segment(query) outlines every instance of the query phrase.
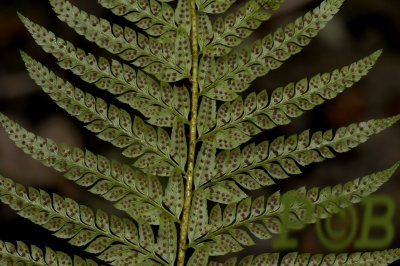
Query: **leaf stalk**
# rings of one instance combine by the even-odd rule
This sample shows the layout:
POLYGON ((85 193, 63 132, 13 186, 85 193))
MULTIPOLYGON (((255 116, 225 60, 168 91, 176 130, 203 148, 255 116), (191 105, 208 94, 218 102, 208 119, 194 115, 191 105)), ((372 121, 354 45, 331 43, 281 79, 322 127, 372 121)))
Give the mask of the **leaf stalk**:
POLYGON ((189 223, 189 216, 191 205, 193 182, 193 177, 195 158, 197 135, 196 136, 197 128, 197 121, 198 99, 199 95, 198 90, 198 72, 199 62, 198 64, 199 56, 198 38, 197 21, 197 13, 195 0, 189 0, 190 2, 189 9, 190 7, 191 23, 191 38, 192 60, 192 71, 191 80, 192 84, 191 107, 190 133, 189 140, 189 150, 186 175, 185 194, 183 212, 181 220, 180 231, 178 255, 177 266, 184 266, 188 231, 189 223))

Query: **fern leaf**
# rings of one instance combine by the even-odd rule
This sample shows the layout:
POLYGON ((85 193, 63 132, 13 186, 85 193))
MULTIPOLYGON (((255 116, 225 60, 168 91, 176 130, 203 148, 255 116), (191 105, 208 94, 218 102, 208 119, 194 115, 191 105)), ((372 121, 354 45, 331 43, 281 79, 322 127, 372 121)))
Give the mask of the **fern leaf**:
POLYGON ((305 166, 315 162, 320 162, 335 156, 332 151, 339 153, 347 152, 368 140, 369 137, 382 131, 391 126, 400 120, 400 115, 395 116, 383 119, 375 119, 339 128, 334 134, 331 130, 323 132, 319 131, 310 135, 309 130, 304 131, 298 135, 292 135, 286 138, 282 137, 275 138, 270 144, 267 140, 256 145, 253 143, 244 147, 240 154, 238 148, 232 151, 222 151, 217 155, 215 169, 212 169, 216 175, 209 179, 210 181, 206 186, 218 185, 223 180, 229 178, 233 179, 243 187, 249 190, 254 190, 263 186, 274 185, 273 179, 282 179, 287 178, 291 175, 302 174, 298 165, 305 166))
POLYGON ((298 19, 294 22, 278 30, 262 39, 257 41, 249 47, 230 55, 219 58, 215 67, 219 73, 203 87, 201 94, 217 100, 226 101, 234 100, 238 95, 237 93, 246 90, 255 78, 266 75, 270 71, 275 69, 281 66, 283 62, 293 55, 301 51, 302 47, 306 46, 338 11, 344 0, 324 0, 320 6, 309 12, 305 16, 298 19))
POLYGON ((85 52, 81 48, 77 48, 71 43, 55 36, 54 33, 42 27, 20 14, 19 15, 20 19, 38 44, 47 52, 52 54, 58 60, 58 64, 64 69, 68 69, 85 81, 89 83, 93 83, 99 88, 118 96, 117 99, 135 109, 139 111, 148 118, 150 123, 159 126, 167 126, 172 127, 175 117, 188 123, 189 104, 189 94, 186 88, 180 87, 176 89, 172 89, 167 83, 160 84, 140 70, 136 71, 131 67, 116 60, 109 61, 101 56, 98 60, 94 55, 85 52))
POLYGON ((144 68, 145 71, 156 76, 160 80, 171 82, 190 77, 191 60, 190 49, 190 41, 186 33, 179 32, 170 34, 166 33, 157 40, 140 34, 127 27, 123 28, 116 24, 111 24, 106 20, 87 13, 79 9, 66 0, 49 0, 60 20, 65 22, 79 34, 84 36, 88 40, 96 43, 99 47, 104 48, 110 52, 119 56, 123 59, 129 61, 136 66, 144 68))
POLYGON ((236 204, 230 204, 225 207, 222 217, 222 221, 208 221, 213 223, 202 236, 197 236, 197 239, 191 239, 189 247, 193 247, 205 241, 210 248, 210 256, 214 255, 222 255, 238 249, 238 246, 244 246, 238 240, 225 242, 228 236, 232 237, 232 230, 242 227, 246 227, 254 235, 260 238, 267 239, 273 234, 280 232, 282 218, 284 214, 289 214, 291 223, 297 229, 301 228, 304 224, 316 222, 319 219, 328 217, 340 211, 340 209, 359 202, 362 198, 367 196, 374 192, 389 179, 400 165, 400 161, 386 170, 369 175, 362 178, 358 178, 343 185, 337 185, 333 187, 326 187, 322 189, 316 188, 312 188, 307 191, 303 188, 285 193, 281 196, 279 191, 270 196, 264 200, 260 197, 252 201, 248 198, 236 204), (283 202, 282 197, 292 197, 304 199, 312 206, 308 217, 306 214, 306 210, 300 206, 299 200, 294 200, 287 203, 283 202), (215 227, 218 223, 221 227, 215 227))
POLYGON ((215 14, 217 14, 225 12, 230 6, 236 2, 236 0, 196 0, 196 4, 200 12, 215 14))
MULTIPOLYGON (((162 187, 157 177, 149 175, 145 175, 129 166, 120 163, 116 161, 111 161, 101 155, 97 155, 87 150, 85 151, 75 147, 70 147, 66 145, 60 145, 49 139, 44 139, 26 130, 10 119, 0 113, 0 122, 16 145, 26 153, 46 166, 51 167, 58 171, 63 173, 66 178, 73 181, 79 185, 85 187, 94 194, 99 195, 109 201, 114 202, 115 207, 125 212, 135 219, 142 219, 153 224, 159 224, 159 217, 162 212, 176 220, 179 215, 174 216, 165 209, 162 204, 162 187)), ((183 205, 183 198, 176 197, 175 204, 179 206, 183 205)), ((175 193, 183 193, 183 188, 177 187, 175 193)))
POLYGON ((17 241, 16 245, 9 242, 5 242, 0 240, 0 263, 3 265, 15 266, 20 265, 45 266, 58 265, 83 266, 97 266, 98 264, 92 260, 88 259, 84 259, 76 255, 72 257, 64 253, 59 251, 55 251, 47 247, 43 250, 38 247, 34 245, 28 245, 20 241, 17 241))
POLYGON ((261 254, 256 256, 252 255, 247 256, 239 261, 235 258, 231 258, 223 263, 211 262, 207 266, 243 266, 245 265, 250 266, 254 265, 285 266, 309 266, 320 265, 343 266, 372 266, 376 265, 383 266, 391 263, 400 258, 400 249, 388 249, 388 250, 369 252, 343 253, 337 254, 328 254, 324 255, 322 254, 296 253, 298 252, 289 253, 282 258, 279 263, 279 253, 269 253, 261 254))
POLYGON ((159 262, 162 261, 150 251, 142 246, 143 241, 148 239, 138 239, 138 230, 136 226, 132 221, 108 215, 100 210, 94 213, 91 209, 72 200, 67 198, 65 199, 56 194, 50 195, 44 191, 35 189, 31 187, 27 188, 8 179, 0 175, 0 201, 8 205, 18 213, 22 217, 26 218, 52 232, 59 238, 68 239, 70 244, 77 246, 86 246, 85 251, 94 254, 100 259, 113 265, 122 265, 115 261, 118 257, 126 259, 132 265, 149 258, 159 262))
POLYGON ((263 130, 270 129, 280 125, 290 124, 291 118, 300 116, 304 111, 309 110, 329 99, 332 99, 366 75, 373 66, 382 52, 380 50, 348 66, 335 70, 331 73, 318 74, 309 79, 303 79, 295 84, 291 83, 284 87, 276 88, 269 98, 266 89, 257 94, 253 93, 249 94, 244 102, 240 96, 232 102, 226 102, 218 109, 216 126, 200 137, 200 139, 215 138, 217 147, 221 149, 231 149, 249 140, 250 138, 263 130))
MULTIPOLYGON (((144 122, 141 118, 137 117, 132 121, 131 116, 125 111, 113 105, 107 106, 106 102, 100 98, 95 98, 90 94, 84 92, 58 77, 51 71, 24 53, 21 53, 27 68, 31 76, 35 81, 57 104, 79 120, 86 123, 86 128, 95 133, 101 139, 107 141, 120 148, 124 148, 123 155, 133 159, 141 156, 135 163, 136 166, 150 173, 160 175, 168 175, 174 166, 180 167, 170 158, 167 146, 157 146, 157 141, 160 136, 154 128, 144 122)), ((159 134, 166 134, 166 132, 158 131, 159 134)))
POLYGON ((159 36, 167 32, 172 31, 177 32, 179 23, 176 23, 174 16, 174 10, 169 4, 154 0, 139 1, 117 0, 97 0, 102 6, 111 10, 115 15, 123 17, 130 21, 150 35, 159 36))
POLYGON ((204 50, 208 53, 216 57, 224 56, 230 52, 233 48, 237 46, 246 38, 265 21, 271 17, 271 12, 277 10, 280 6, 283 0, 250 0, 233 13, 228 14, 225 18, 220 17, 216 19, 213 25, 213 38, 211 42, 205 46, 204 50))

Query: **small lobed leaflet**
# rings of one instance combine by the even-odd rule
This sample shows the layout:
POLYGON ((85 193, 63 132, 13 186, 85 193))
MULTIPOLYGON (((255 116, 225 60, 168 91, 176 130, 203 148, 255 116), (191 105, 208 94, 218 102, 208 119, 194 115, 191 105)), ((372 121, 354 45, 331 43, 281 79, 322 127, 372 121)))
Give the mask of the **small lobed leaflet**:
POLYGON ((183 31, 189 34, 191 21, 190 23, 189 5, 188 1, 182 0, 178 0, 175 11, 169 4, 165 3, 170 1, 145 0, 141 1, 129 0, 99 0, 98 2, 104 7, 109 9, 116 15, 125 17, 128 20, 135 23, 135 25, 142 29, 150 35, 163 37, 164 34, 170 32, 170 31, 175 32, 183 31))
POLYGON ((132 221, 109 215, 102 211, 93 212, 90 208, 79 204, 71 199, 65 199, 56 194, 50 195, 47 192, 30 187, 26 188, 20 184, 16 183, 9 179, 0 176, 0 201, 6 203, 21 216, 28 219, 37 224, 54 233, 57 237, 69 240, 69 243, 76 246, 86 246, 85 251, 93 254, 100 259, 105 261, 113 265, 122 265, 119 261, 123 261, 131 263, 138 263, 148 257, 160 262, 160 259, 149 250, 140 246, 138 241, 143 242, 147 235, 143 235, 140 222, 138 229, 132 221))
MULTIPOLYGON (((266 75, 270 71, 276 69, 282 65, 284 61, 301 51, 302 48, 310 43, 311 39, 316 36, 333 17, 338 11, 344 0, 325 0, 321 5, 297 20, 293 23, 279 29, 272 34, 268 35, 261 40, 257 40, 252 44, 238 51, 219 58, 213 63, 217 71, 201 88, 201 94, 220 101, 231 101, 238 97, 238 93, 246 90, 252 81, 258 77, 266 75)), ((207 70, 199 70, 207 73, 207 70)), ((203 65, 205 68, 209 65, 203 65)))
POLYGON ((179 24, 176 23, 174 17, 174 9, 169 4, 154 0, 139 1, 129 0, 99 0, 98 2, 104 7, 110 9, 116 16, 122 16, 128 20, 135 23, 135 25, 144 30, 150 35, 157 36, 163 35, 165 33, 171 31, 178 31, 179 24))
MULTIPOLYGON (((20 149, 45 165, 51 167, 60 172, 64 173, 65 177, 81 186, 85 187, 93 194, 99 195, 109 201, 113 202, 116 208, 124 211, 134 219, 139 218, 153 224, 159 224, 159 216, 164 212, 175 220, 179 219, 162 206, 163 191, 160 182, 156 176, 146 175, 142 172, 131 168, 130 166, 114 161, 109 160, 101 155, 97 155, 87 150, 84 151, 75 147, 70 147, 64 144, 60 145, 55 143, 49 139, 44 139, 26 130, 2 114, 0 112, 0 121, 3 126, 10 137, 20 149)), ((175 188, 176 198, 174 205, 182 207, 183 196, 179 197, 183 192, 183 188, 179 186, 175 188)), ((175 207, 172 213, 179 213, 179 207, 175 207)))
POLYGON ((136 116, 133 120, 127 111, 112 105, 108 105, 102 98, 97 98, 86 92, 86 93, 58 77, 51 71, 22 52, 22 57, 31 76, 36 82, 57 104, 79 120, 86 123, 86 128, 95 133, 101 139, 110 142, 116 147, 125 149, 122 154, 130 158, 135 158, 140 157, 135 163, 136 166, 150 173, 161 175, 168 175, 176 164, 171 157, 169 153, 169 148, 165 146, 157 146, 157 142, 158 138, 162 138, 163 131, 157 131, 151 126, 145 123, 140 117, 136 116))
POLYGON ((222 263, 211 261, 207 266, 231 266, 262 265, 279 266, 277 265, 286 266, 296 265, 313 266, 321 265, 342 266, 361 266, 386 265, 395 261, 400 251, 399 249, 389 249, 389 250, 370 252, 341 253, 339 254, 319 254, 299 253, 295 252, 289 253, 283 257, 279 263, 279 253, 270 253, 258 255, 257 256, 251 255, 245 257, 239 261, 237 258, 232 258, 222 263))
POLYGON ((8 242, 0 241, 0 263, 7 265, 22 265, 43 266, 60 265, 83 266, 97 266, 98 264, 92 260, 82 258, 76 255, 72 257, 60 251, 55 251, 46 246, 44 250, 34 245, 29 246, 22 242, 17 240, 16 244, 8 242))
POLYGON ((173 33, 166 35, 160 40, 148 37, 142 34, 138 34, 133 30, 127 27, 123 28, 116 24, 111 24, 106 20, 87 13, 79 9, 66 0, 49 0, 60 20, 65 22, 78 33, 87 39, 96 43, 99 47, 107 49, 111 53, 116 54, 124 60, 132 62, 135 66, 140 67, 162 80, 171 82, 180 80, 184 78, 188 78, 191 64, 190 49, 190 43, 187 35, 181 32, 173 33))
POLYGON ((210 108, 207 114, 209 121, 214 121, 216 118, 216 124, 209 126, 206 131, 202 131, 199 139, 215 138, 218 149, 232 149, 246 142, 253 136, 259 133, 263 130, 271 129, 279 125, 285 125, 290 123, 292 118, 300 116, 303 112, 311 109, 335 97, 358 81, 367 74, 381 54, 380 50, 350 65, 335 70, 331 73, 325 73, 316 75, 309 79, 303 79, 295 83, 290 83, 284 87, 277 88, 272 92, 271 96, 268 95, 267 90, 263 90, 257 94, 253 92, 248 95, 245 100, 240 97, 231 102, 226 102, 220 106, 216 112, 210 108))
MULTIPOLYGON (((268 20, 271 16, 271 12, 277 10, 280 6, 283 0, 250 0, 236 11, 225 16, 224 18, 220 17, 216 19, 212 26, 213 36, 208 38, 209 43, 203 46, 201 50, 210 55, 217 57, 225 56, 235 47, 237 46, 256 29, 264 22, 268 20)), ((202 22, 207 24, 209 22, 202 22)))
MULTIPOLYGON (((212 223, 206 231, 195 234, 190 243, 190 247, 194 247, 201 244, 210 246, 210 256, 224 255, 233 251, 237 251, 241 250, 243 245, 245 246, 250 242, 239 242, 243 239, 234 239, 229 232, 234 229, 239 229, 245 226, 251 233, 259 238, 268 239, 274 234, 278 234, 281 229, 281 223, 283 215, 289 215, 291 223, 296 229, 302 228, 305 224, 314 223, 319 219, 328 217, 351 204, 358 203, 362 198, 367 196, 374 192, 391 177, 400 165, 399 161, 398 163, 383 171, 359 178, 341 185, 337 185, 333 187, 317 188, 312 188, 307 190, 303 187, 299 189, 289 191, 281 195, 279 191, 263 199, 264 195, 256 199, 246 198, 238 203, 227 204, 223 212, 224 213, 214 214, 212 220, 206 221, 210 218, 195 212, 199 212, 195 207, 193 216, 202 217, 201 221, 198 219, 197 223, 212 223), (302 201, 289 200, 283 201, 285 197, 296 199, 305 199, 309 202, 311 207, 310 211, 307 216, 304 207, 300 207, 302 201), (216 222, 216 218, 221 220, 216 222)), ((215 211, 221 212, 219 208, 215 211)))
POLYGON ((188 117, 190 105, 189 100, 189 94, 186 88, 182 87, 175 89, 171 88, 168 83, 159 83, 150 76, 139 70, 136 70, 130 66, 113 59, 111 62, 103 57, 96 58, 93 54, 88 53, 61 38, 57 37, 51 32, 42 27, 20 14, 18 14, 23 23, 35 40, 46 52, 50 53, 57 58, 59 66, 64 69, 68 69, 88 83, 93 83, 99 88, 107 91, 117 96, 116 98, 120 101, 127 104, 131 107, 138 110, 145 116, 149 118, 148 122, 157 126, 172 126, 175 116, 188 124, 188 117))
MULTIPOLYGON (((299 166, 305 166, 315 162, 318 162, 335 157, 334 152, 339 153, 346 152, 356 147, 367 140, 370 136, 374 135, 391 126, 400 120, 400 115, 395 116, 383 119, 375 119, 339 128, 335 133, 330 130, 324 132, 318 131, 312 134, 307 130, 297 135, 292 135, 286 138, 282 136, 270 141, 264 141, 256 145, 254 143, 244 146, 241 152, 239 147, 231 151, 223 150, 215 157, 215 149, 213 155, 207 154, 208 158, 215 158, 215 164, 209 164, 208 161, 201 161, 197 162, 196 169, 200 169, 204 168, 208 170, 207 180, 204 179, 202 171, 194 176, 205 181, 198 181, 202 187, 224 186, 222 182, 227 179, 233 179, 242 187, 248 190, 255 190, 267 186, 275 184, 274 179, 285 179, 291 176, 301 174, 302 172, 299 166)), ((214 193, 208 191, 210 195, 210 200, 227 204, 232 203, 232 199, 216 199, 214 193)), ((232 197, 237 194, 236 189, 229 189, 225 186, 226 193, 232 197)), ((202 158, 202 148, 198 158, 202 158)), ((227 197, 218 192, 221 197, 227 197)))
POLYGON ((228 9, 238 0, 195 0, 199 12, 201 12, 213 14, 217 14, 225 12, 228 9))

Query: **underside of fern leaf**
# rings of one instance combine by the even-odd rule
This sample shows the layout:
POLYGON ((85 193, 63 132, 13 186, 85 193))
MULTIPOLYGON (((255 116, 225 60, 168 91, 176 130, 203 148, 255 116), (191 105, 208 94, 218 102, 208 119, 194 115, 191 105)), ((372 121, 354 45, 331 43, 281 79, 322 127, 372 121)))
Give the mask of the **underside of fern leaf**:
POLYGON ((255 239, 269 239, 290 229, 299 230, 305 226, 330 217, 373 193, 396 172, 400 161, 385 170, 342 184, 320 188, 306 188, 307 184, 289 191, 268 188, 268 194, 256 197, 251 196, 253 191, 279 184, 281 180, 302 174, 305 166, 328 159, 354 148, 399 121, 400 115, 354 123, 340 128, 313 132, 308 130, 295 134, 254 141, 254 136, 278 126, 287 125, 307 111, 332 99, 356 83, 372 69, 383 51, 378 50, 350 64, 325 73, 310 73, 311 76, 274 89, 264 86, 258 90, 251 86, 254 80, 276 69, 310 43, 340 9, 345 0, 327 0, 294 21, 250 43, 241 44, 280 8, 284 0, 98 0, 98 5, 127 20, 125 27, 85 11, 66 0, 48 0, 57 17, 90 42, 107 51, 107 55, 95 55, 64 39, 28 18, 29 14, 17 14, 35 42, 55 58, 59 67, 72 72, 85 82, 93 85, 115 99, 112 103, 62 78, 56 69, 50 69, 23 51, 21 55, 31 78, 56 104, 78 120, 101 140, 110 143, 121 150, 121 162, 91 151, 55 142, 32 133, 0 112, 0 123, 14 144, 33 158, 63 174, 65 178, 112 203, 126 217, 118 217, 100 209, 96 211, 71 199, 20 184, 0 175, 0 201, 8 205, 21 216, 43 227, 82 251, 87 257, 23 243, 0 242, 0 262, 9 265, 187 265, 191 266, 278 265, 386 265, 400 258, 399 248, 379 251, 330 254, 289 253, 284 255, 265 249, 261 253, 238 258, 236 253, 256 244, 255 239), (229 254, 227 260, 218 257, 229 254))

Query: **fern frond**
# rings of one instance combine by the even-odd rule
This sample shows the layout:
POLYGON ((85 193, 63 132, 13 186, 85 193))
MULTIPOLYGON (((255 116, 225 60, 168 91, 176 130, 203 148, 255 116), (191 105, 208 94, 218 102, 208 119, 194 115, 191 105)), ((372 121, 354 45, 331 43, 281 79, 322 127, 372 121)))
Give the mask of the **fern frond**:
POLYGON ((133 30, 127 27, 123 28, 116 24, 111 24, 106 20, 87 13, 79 9, 66 0, 49 0, 60 20, 65 22, 79 34, 83 36, 90 41, 95 42, 98 46, 107 50, 112 53, 117 55, 138 67, 142 67, 147 72, 154 75, 159 79, 164 81, 173 82, 190 77, 191 60, 190 49, 190 40, 186 33, 179 32, 171 34, 167 33, 157 39, 147 37, 141 34, 138 34, 133 30))
POLYGON ((238 0, 195 0, 199 12, 209 13, 213 14, 217 14, 225 12, 230 7, 238 0))
MULTIPOLYGON (((270 142, 264 141, 256 145, 253 143, 245 146, 241 152, 238 148, 231 151, 221 151, 217 156, 215 160, 215 168, 209 171, 216 174, 212 177, 208 176, 209 180, 205 180, 199 184, 205 184, 205 181, 211 180, 204 187, 211 187, 228 178, 232 179, 245 188, 249 190, 254 190, 261 187, 275 184, 273 179, 284 179, 292 175, 302 174, 298 165, 305 166, 315 162, 320 162, 335 156, 333 152, 341 153, 346 152, 354 148, 368 140, 372 135, 377 134, 391 126, 400 120, 400 115, 395 116, 383 119, 375 119, 359 123, 354 123, 346 127, 341 127, 334 133, 330 130, 323 132, 319 131, 310 135, 309 130, 304 131, 298 135, 292 135, 286 138, 282 136, 277 138, 270 142)), ((204 167, 212 167, 213 165, 204 164, 204 167)))
POLYGON ((216 57, 224 56, 230 52, 233 48, 237 46, 264 22, 268 20, 271 16, 271 12, 277 10, 280 6, 283 0, 250 0, 234 12, 229 14, 224 18, 221 17, 217 18, 213 25, 213 40, 200 50, 216 57))
MULTIPOLYGON (((217 100, 226 101, 231 101, 238 97, 238 93, 246 90, 255 78, 266 75, 270 71, 276 69, 282 65, 284 61, 301 51, 302 48, 310 43, 311 39, 317 35, 339 10, 345 0, 324 0, 320 6, 309 12, 294 22, 268 35, 261 40, 258 40, 250 46, 245 48, 238 52, 222 57, 217 60, 215 68, 219 71, 208 79, 202 88, 201 94, 217 100)), ((199 69, 201 71, 208 71, 199 69)))
MULTIPOLYGON (((79 120, 86 123, 86 128, 97 134, 96 136, 103 140, 110 142, 117 147, 125 149, 122 154, 130 158, 136 158, 141 156, 135 163, 135 165, 147 172, 159 175, 168 175, 175 166, 183 170, 171 157, 169 151, 169 137, 167 132, 161 129, 157 131, 151 126, 145 123, 141 118, 137 117, 132 121, 131 116, 124 110, 113 105, 109 105, 103 100, 72 86, 70 83, 63 80, 41 64, 22 52, 22 57, 31 76, 35 81, 57 104, 79 120)), ((174 142, 170 144, 174 147, 174 142)))
POLYGON ((174 10, 169 4, 155 0, 138 1, 118 0, 97 0, 102 6, 111 10, 115 15, 123 17, 130 21, 150 35, 159 36, 170 31, 177 31, 180 24, 175 22, 174 14, 174 10))
POLYGON ((126 263, 125 265, 134 265, 148 258, 154 260, 163 265, 168 265, 153 253, 153 246, 145 244, 154 242, 147 233, 142 233, 146 230, 151 230, 150 225, 139 222, 139 228, 131 221, 126 219, 122 219, 115 216, 110 216, 99 209, 95 214, 88 206, 81 205, 69 198, 65 199, 56 194, 49 195, 47 192, 30 187, 26 188, 20 184, 16 183, 10 179, 0 176, 0 201, 8 205, 13 209, 21 216, 37 224, 54 233, 54 235, 60 238, 67 239, 70 244, 80 247, 85 247, 85 251, 96 255, 96 257, 113 265, 124 265, 122 262, 126 263))
POLYGON ((110 202, 118 209, 126 213, 127 218, 118 217, 101 210, 94 210, 71 199, 20 184, 0 175, 0 202, 10 206, 19 215, 39 225, 83 251, 90 253, 92 260, 26 244, 18 241, 14 244, 0 240, 0 264, 45 266, 54 265, 96 265, 100 263, 117 266, 134 265, 140 266, 173 265, 183 266, 306 265, 384 265, 400 258, 400 249, 369 252, 330 254, 266 253, 239 258, 233 257, 222 263, 212 261, 212 257, 235 253, 255 244, 255 239, 270 239, 275 233, 282 235, 338 213, 373 193, 388 180, 400 166, 400 160, 385 170, 358 178, 343 184, 309 189, 303 187, 285 192, 278 191, 253 198, 245 194, 301 173, 302 167, 334 157, 339 153, 349 151, 400 120, 400 114, 387 118, 356 123, 334 130, 300 133, 260 142, 249 141, 258 134, 281 125, 287 125, 295 118, 343 92, 367 74, 381 54, 380 50, 351 64, 329 72, 315 75, 273 90, 246 92, 254 80, 278 68, 310 43, 341 8, 345 0, 319 0, 320 5, 294 21, 254 41, 250 45, 238 47, 281 6, 284 0, 222 0, 97 0, 99 4, 135 28, 115 23, 80 9, 75 0, 49 0, 56 16, 79 35, 108 52, 111 57, 94 55, 19 14, 21 20, 38 45, 55 57, 59 66, 116 98, 120 102, 114 104, 77 87, 22 51, 21 54, 30 76, 54 102, 80 121, 99 138, 116 146, 131 163, 126 165, 87 150, 66 145, 35 135, 0 112, 0 123, 12 141, 28 155, 61 173, 68 179, 110 202))
MULTIPOLYGON (((253 200, 247 198, 236 204, 230 204, 226 206, 222 214, 220 209, 215 211, 219 214, 214 214, 210 220, 208 229, 201 234, 197 234, 197 239, 190 239, 190 248, 202 243, 209 246, 210 250, 210 256, 224 255, 230 252, 240 251, 248 242, 241 240, 244 238, 235 238, 235 234, 234 229, 240 229, 240 227, 245 227, 254 235, 258 238, 265 239, 271 238, 271 234, 280 232, 282 225, 281 223, 283 215, 289 215, 291 218, 291 225, 296 225, 296 229, 307 223, 313 223, 322 218, 326 218, 340 211, 341 209, 358 202, 363 198, 374 192, 389 179, 400 165, 400 161, 388 169, 360 178, 358 178, 343 185, 337 185, 333 187, 326 187, 322 189, 317 188, 313 188, 306 191, 304 187, 299 189, 287 192, 281 196, 279 191, 266 198, 262 196, 253 200), (310 203, 311 209, 307 217, 306 210, 299 199, 303 199, 310 203), (288 203, 280 199, 286 197, 291 199, 288 203)), ((248 235, 247 231, 242 231, 242 234, 248 235)))
POLYGON ((189 93, 185 87, 181 87, 172 89, 167 82, 160 84, 148 75, 116 60, 112 60, 111 65, 108 60, 102 57, 98 59, 93 55, 86 52, 79 48, 76 48, 73 44, 54 35, 54 33, 37 24, 20 14, 18 14, 25 26, 38 44, 47 52, 52 54, 58 60, 58 64, 64 69, 68 69, 85 81, 89 83, 93 83, 99 88, 118 96, 117 99, 135 109, 139 111, 145 116, 149 118, 148 122, 154 125, 171 127, 176 117, 180 120, 188 124, 188 115, 190 106, 189 97, 189 93))
POLYGON ((72 257, 62 252, 53 250, 48 247, 46 247, 44 251, 38 247, 34 245, 28 245, 20 241, 17 241, 16 245, 9 242, 5 242, 0 240, 0 262, 2 265, 15 266, 19 265, 40 266, 65 265, 74 266, 97 266, 98 264, 92 260, 88 259, 84 259, 76 255, 72 257))
MULTIPOLYGON (((159 224, 159 219, 162 212, 173 218, 171 219, 178 221, 180 210, 183 204, 183 198, 178 195, 183 192, 183 188, 178 186, 175 190, 175 208, 171 208, 173 213, 177 213, 176 217, 169 212, 162 206, 163 198, 163 194, 162 187, 157 177, 143 174, 143 173, 134 169, 128 165, 122 164, 116 161, 111 161, 101 155, 97 155, 87 150, 84 151, 75 147, 74 148, 64 144, 60 145, 49 139, 45 139, 35 135, 0 113, 0 122, 16 145, 26 153, 36 160, 40 161, 44 165, 63 173, 65 177, 81 186, 85 187, 94 194, 99 195, 109 201, 113 202, 115 207, 125 212, 135 219, 141 219, 153 224, 159 224)), ((165 204, 169 207, 168 200, 165 204)))
POLYGON ((216 147, 222 149, 232 149, 243 143, 248 141, 251 137, 264 130, 273 128, 279 125, 285 125, 290 123, 292 118, 302 115, 304 111, 309 110, 326 101, 335 97, 358 81, 367 74, 381 54, 381 49, 372 54, 348 66, 337 69, 330 73, 325 73, 316 75, 309 79, 303 79, 295 83, 290 83, 284 87, 276 88, 269 97, 266 89, 258 93, 250 93, 244 101, 239 97, 232 102, 226 102, 218 109, 217 113, 213 112, 209 115, 214 117, 213 119, 209 118, 209 121, 215 121, 215 127, 208 126, 203 132, 199 139, 216 138, 216 147))
POLYGON ((250 266, 257 265, 280 266, 313 266, 319 265, 342 266, 385 266, 400 258, 400 249, 388 249, 388 250, 369 252, 342 253, 338 254, 327 254, 325 255, 321 254, 299 253, 295 252, 289 253, 282 258, 279 263, 279 253, 266 253, 255 256, 253 255, 247 256, 239 261, 235 258, 231 258, 223 263, 211 262, 207 266, 227 266, 246 265, 250 266))

